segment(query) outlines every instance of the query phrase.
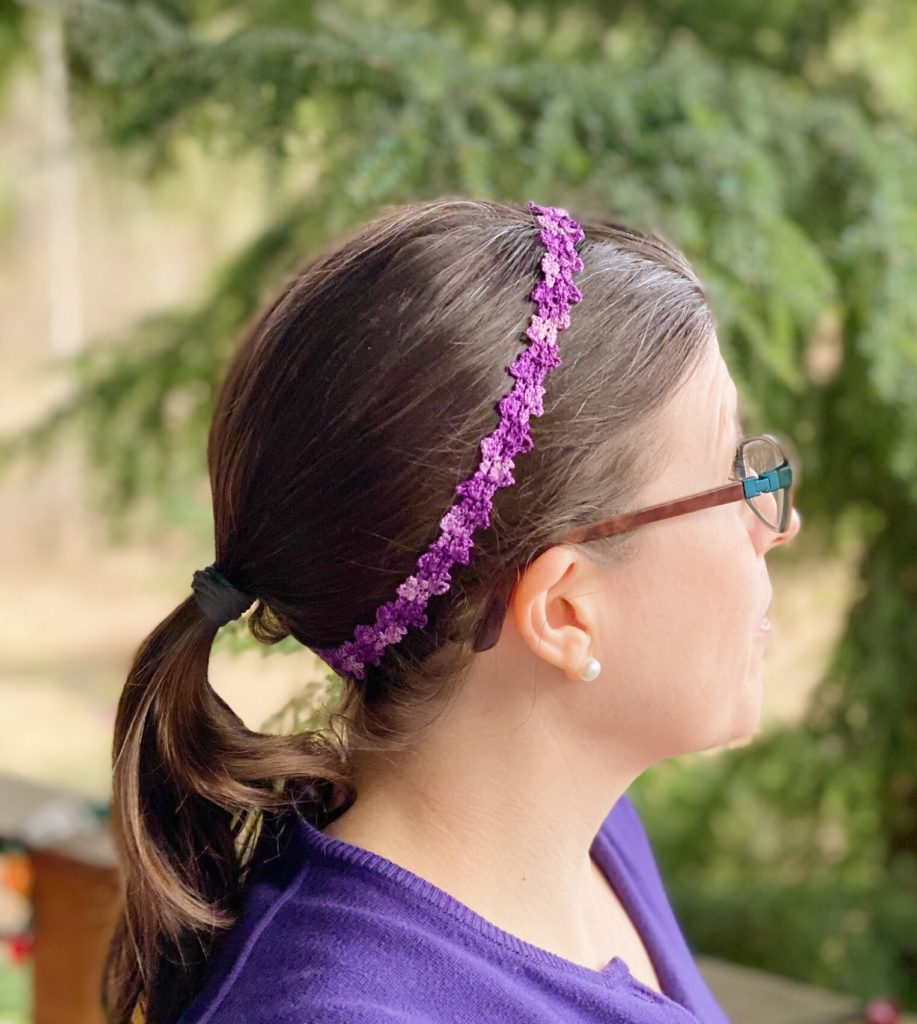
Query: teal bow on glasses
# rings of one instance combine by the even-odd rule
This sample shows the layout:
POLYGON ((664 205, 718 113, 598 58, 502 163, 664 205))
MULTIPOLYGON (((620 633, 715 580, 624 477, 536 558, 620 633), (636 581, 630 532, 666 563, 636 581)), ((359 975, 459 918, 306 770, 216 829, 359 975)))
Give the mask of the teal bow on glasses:
POLYGON ((745 488, 745 497, 753 497, 763 493, 770 493, 780 488, 789 487, 793 481, 791 466, 787 465, 776 469, 767 471, 757 478, 747 478, 742 481, 745 488))

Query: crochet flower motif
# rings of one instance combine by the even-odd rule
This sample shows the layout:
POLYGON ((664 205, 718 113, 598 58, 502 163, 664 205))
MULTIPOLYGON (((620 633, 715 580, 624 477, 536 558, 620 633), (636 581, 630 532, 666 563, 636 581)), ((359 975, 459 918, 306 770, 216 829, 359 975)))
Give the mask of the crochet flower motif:
POLYGON ((397 598, 378 608, 373 625, 357 625, 352 639, 335 648, 317 648, 316 653, 340 675, 364 680, 366 663, 378 665, 386 647, 398 643, 410 627, 423 628, 427 623, 426 607, 431 596, 445 593, 451 584, 451 567, 470 562, 474 531, 489 526, 493 495, 498 488, 514 484, 514 456, 533 449, 529 419, 543 414, 544 379, 548 371, 560 365, 556 335, 570 325, 569 307, 583 299, 571 276, 584 268, 575 246, 586 237, 579 224, 561 207, 544 206, 529 200, 528 207, 541 227, 539 237, 546 249, 540 263, 543 277, 528 296, 538 305, 524 333, 531 343, 506 370, 516 379, 512 388, 499 402, 500 421, 494 431, 480 442, 480 462, 473 476, 456 487, 458 499, 438 522, 442 532, 419 559, 416 571, 397 588, 397 598))

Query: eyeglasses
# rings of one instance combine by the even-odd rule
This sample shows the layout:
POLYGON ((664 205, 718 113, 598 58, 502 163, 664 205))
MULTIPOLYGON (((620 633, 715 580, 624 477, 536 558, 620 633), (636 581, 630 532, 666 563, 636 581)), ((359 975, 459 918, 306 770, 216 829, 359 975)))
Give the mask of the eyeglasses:
MULTIPOLYGON (((786 531, 793 509, 792 488, 800 480, 800 462, 792 442, 784 436, 771 433, 750 436, 741 440, 737 448, 734 463, 735 480, 724 485, 575 529, 540 548, 532 558, 553 546, 564 543, 578 544, 632 531, 642 525, 741 500, 745 500, 758 518, 778 534, 786 531)), ((498 582, 477 632, 473 647, 477 651, 487 650, 498 641, 512 589, 519 576, 519 569, 505 572, 498 582)))

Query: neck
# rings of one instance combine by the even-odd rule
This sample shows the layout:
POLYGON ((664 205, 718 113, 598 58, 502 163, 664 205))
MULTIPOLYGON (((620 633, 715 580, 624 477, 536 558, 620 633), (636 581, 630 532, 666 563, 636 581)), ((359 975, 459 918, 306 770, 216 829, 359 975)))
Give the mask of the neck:
POLYGON ((355 845, 370 849, 433 883, 503 929, 544 947, 564 951, 569 958, 604 966, 608 944, 608 882, 589 854, 593 839, 613 806, 644 767, 620 745, 599 746, 577 732, 585 728, 595 691, 588 683, 578 686, 559 673, 550 686, 539 681, 539 699, 533 704, 530 685, 515 686, 504 677, 468 682, 418 750, 353 763, 357 800, 324 831, 355 845))

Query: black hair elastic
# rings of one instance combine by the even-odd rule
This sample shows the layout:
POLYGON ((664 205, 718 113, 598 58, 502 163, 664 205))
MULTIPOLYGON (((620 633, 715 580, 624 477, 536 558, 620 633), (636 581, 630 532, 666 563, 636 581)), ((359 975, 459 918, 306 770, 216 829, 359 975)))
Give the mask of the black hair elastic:
POLYGON ((253 602, 255 598, 233 586, 216 568, 214 563, 202 570, 200 569, 194 572, 191 584, 195 599, 204 613, 219 627, 239 617, 253 602))

